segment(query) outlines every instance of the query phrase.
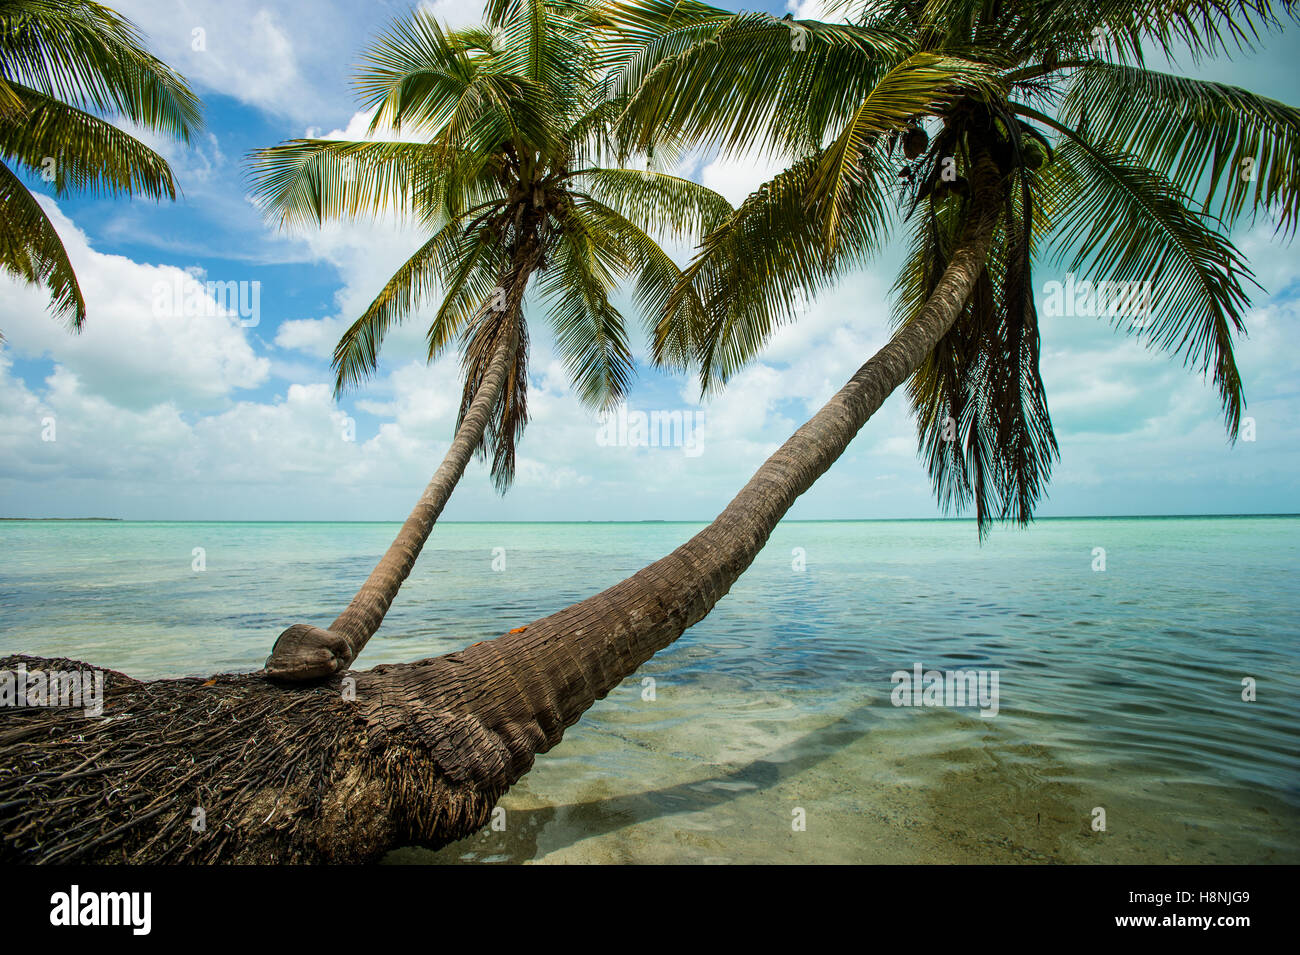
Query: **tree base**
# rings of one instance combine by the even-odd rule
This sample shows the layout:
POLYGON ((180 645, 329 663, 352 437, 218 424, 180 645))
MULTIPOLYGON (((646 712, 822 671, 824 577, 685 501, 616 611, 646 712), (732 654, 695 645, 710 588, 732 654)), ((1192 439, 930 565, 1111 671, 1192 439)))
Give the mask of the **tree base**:
MULTIPOLYGON (((407 845, 440 847, 482 828, 508 783, 495 773, 483 780, 450 777, 434 751, 448 745, 439 713, 412 712, 386 692, 382 673, 344 674, 312 686, 281 687, 258 674, 143 682, 106 670, 103 716, 86 716, 80 708, 29 707, 0 710, 0 861, 39 863, 354 863, 375 861, 391 848, 407 845)), ((0 670, 93 671, 93 667, 73 661, 13 656, 0 659, 0 670)), ((468 764, 461 752, 456 767, 468 764)))

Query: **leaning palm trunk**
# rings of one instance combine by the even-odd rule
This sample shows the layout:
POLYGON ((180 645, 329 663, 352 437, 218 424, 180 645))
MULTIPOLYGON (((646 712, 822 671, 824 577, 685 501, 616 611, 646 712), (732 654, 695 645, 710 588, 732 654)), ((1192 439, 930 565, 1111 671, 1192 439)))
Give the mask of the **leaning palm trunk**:
POLYGON ((343 670, 352 662, 379 627, 403 582, 409 575, 433 527, 474 452, 481 443, 491 415, 504 386, 515 354, 515 321, 501 322, 501 330, 487 369, 459 425, 450 448, 395 539, 346 609, 337 617, 327 630, 307 624, 294 624, 280 634, 266 663, 267 674, 277 679, 299 681, 320 678, 343 670))
POLYGON ((512 272, 505 284, 504 307, 496 318, 488 317, 485 305, 479 320, 492 323, 487 328, 490 354, 480 380, 466 382, 467 393, 472 390, 450 448, 395 539, 344 612, 337 617, 328 630, 306 624, 294 624, 280 634, 266 663, 266 675, 281 681, 309 681, 346 670, 380 626, 399 589, 409 575, 435 523, 476 449, 484 445, 484 436, 512 370, 519 341, 519 318, 527 285, 540 260, 540 246, 535 235, 520 242, 514 251, 512 272))
POLYGON ((83 717, 73 711, 30 708, 13 713, 0 737, 0 858, 34 861, 368 861, 401 844, 444 845, 484 826, 496 801, 588 708, 708 613, 754 559, 794 500, 828 469, 887 396, 906 380, 955 322, 985 263, 999 207, 996 174, 975 196, 975 213, 926 306, 765 463, 718 518, 675 551, 607 590, 509 634, 442 657, 341 675, 309 687, 280 688, 259 675, 142 683, 111 674, 104 721, 83 717))

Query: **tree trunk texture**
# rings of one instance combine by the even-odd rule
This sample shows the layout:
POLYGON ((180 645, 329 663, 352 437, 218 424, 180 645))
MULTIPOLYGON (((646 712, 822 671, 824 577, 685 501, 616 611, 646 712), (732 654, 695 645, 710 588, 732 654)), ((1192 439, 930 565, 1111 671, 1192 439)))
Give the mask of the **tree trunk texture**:
MULTIPOLYGON (((985 262, 1001 208, 1001 178, 985 154, 976 163, 973 213, 938 285, 916 319, 903 326, 831 400, 766 461, 717 519, 669 555, 595 596, 510 633, 442 657, 335 675, 317 685, 283 688, 259 674, 143 683, 110 674, 103 720, 65 709, 33 708, 11 711, 0 734, 0 859, 8 861, 292 861, 361 862, 401 845, 442 846, 482 828, 500 796, 592 705, 709 612, 754 559, 787 509, 836 460, 868 419, 953 326, 985 262)), ((84 665, 28 658, 27 668, 75 669, 84 665)), ((394 573, 407 573, 415 554, 401 549, 394 573)))

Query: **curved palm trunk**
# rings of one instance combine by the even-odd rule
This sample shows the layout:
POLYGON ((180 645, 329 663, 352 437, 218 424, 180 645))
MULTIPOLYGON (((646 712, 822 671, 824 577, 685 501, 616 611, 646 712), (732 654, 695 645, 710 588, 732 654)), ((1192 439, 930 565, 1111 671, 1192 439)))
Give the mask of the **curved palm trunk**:
POLYGON ((675 551, 605 591, 518 630, 449 655, 402 666, 381 666, 357 676, 358 702, 369 723, 399 736, 415 731, 432 752, 442 775, 462 782, 489 806, 531 767, 536 754, 550 750, 589 707, 710 612, 762 549, 772 530, 796 500, 838 459, 855 435, 889 395, 909 377, 955 323, 984 266, 1000 212, 1000 177, 986 155, 983 162, 983 196, 938 284, 918 316, 898 331, 822 408, 774 453, 716 519, 675 551))
MULTIPOLYGON (((484 826, 498 798, 596 701, 707 614, 761 550, 772 530, 798 496, 829 468, 888 395, 904 382, 956 321, 984 265, 1000 209, 1000 181, 987 158, 972 219, 933 293, 916 319, 898 331, 825 406, 768 459, 717 519, 674 552, 603 592, 511 633, 448 655, 411 664, 389 665, 290 690, 253 675, 140 683, 112 673, 104 710, 113 720, 84 719, 75 711, 32 708, 12 711, 0 736, 0 858, 16 861, 371 861, 400 844, 441 846, 484 826), (203 808, 211 834, 191 834, 193 808, 203 808)), ((34 661, 69 669, 71 661, 34 661)))
POLYGON ((350 603, 327 630, 307 624, 293 624, 280 634, 265 665, 268 674, 278 679, 297 681, 315 679, 338 672, 349 666, 380 625, 395 596, 410 573, 441 512, 484 435, 492 410, 505 384, 515 352, 514 321, 506 321, 485 374, 445 456, 391 545, 350 603))

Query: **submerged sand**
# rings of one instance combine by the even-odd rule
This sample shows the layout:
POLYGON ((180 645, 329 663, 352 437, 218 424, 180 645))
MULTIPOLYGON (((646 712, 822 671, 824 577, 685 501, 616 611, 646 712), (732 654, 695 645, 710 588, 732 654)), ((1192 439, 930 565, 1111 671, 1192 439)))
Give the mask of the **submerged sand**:
POLYGON ((985 721, 968 710, 892 708, 883 696, 864 702, 850 694, 755 695, 739 687, 660 686, 652 703, 641 699, 639 685, 630 681, 599 705, 502 800, 504 830, 484 832, 436 852, 407 848, 389 854, 390 863, 1293 863, 1299 861, 1297 811, 1277 794, 1198 782, 1110 757, 1102 741, 1094 750, 1020 738, 1015 713, 985 721), (1105 832, 1093 829, 1096 807, 1105 809, 1105 832), (800 809, 807 826, 795 831, 800 809))

